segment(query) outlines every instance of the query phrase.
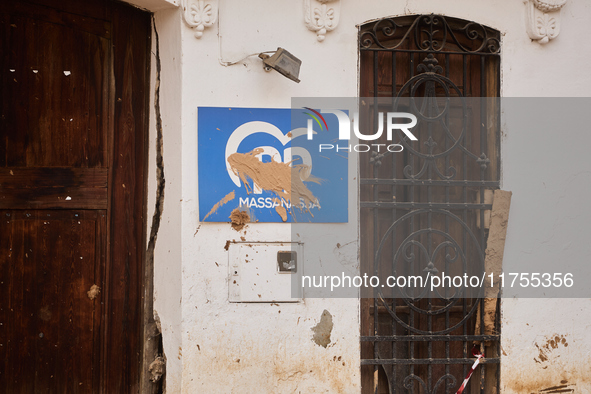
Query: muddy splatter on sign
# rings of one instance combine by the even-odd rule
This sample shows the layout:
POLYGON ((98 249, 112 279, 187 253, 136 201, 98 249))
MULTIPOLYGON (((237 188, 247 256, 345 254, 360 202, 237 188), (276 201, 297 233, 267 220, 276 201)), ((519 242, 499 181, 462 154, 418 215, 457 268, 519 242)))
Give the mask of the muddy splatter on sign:
POLYGON ((308 139, 309 109, 296 110, 292 109, 229 108, 199 107, 198 112, 198 171, 200 220, 211 222, 228 222, 231 214, 236 208, 248 209, 259 222, 299 222, 340 223, 348 221, 347 197, 348 152, 319 152, 319 143, 328 143, 338 136, 338 119, 331 115, 315 124, 313 141, 308 139))

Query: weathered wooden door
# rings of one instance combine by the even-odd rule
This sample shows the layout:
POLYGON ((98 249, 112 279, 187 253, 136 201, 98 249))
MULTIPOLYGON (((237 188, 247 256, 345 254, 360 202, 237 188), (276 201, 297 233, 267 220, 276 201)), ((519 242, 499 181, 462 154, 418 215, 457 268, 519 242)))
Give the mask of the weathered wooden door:
POLYGON ((0 6, 0 377, 0 393, 115 393, 138 392, 141 340, 143 272, 145 171, 150 34, 150 15, 130 6, 110 1, 30 0, 2 2, 0 6))

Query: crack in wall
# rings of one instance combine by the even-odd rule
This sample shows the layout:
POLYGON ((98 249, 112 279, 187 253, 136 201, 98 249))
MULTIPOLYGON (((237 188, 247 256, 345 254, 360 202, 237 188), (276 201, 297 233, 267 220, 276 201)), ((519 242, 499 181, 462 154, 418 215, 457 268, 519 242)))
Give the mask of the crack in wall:
POLYGON ((164 206, 165 179, 164 172, 163 149, 163 130, 160 103, 160 86, 161 64, 159 48, 159 38, 154 17, 153 21, 156 44, 156 82, 154 98, 154 105, 156 120, 156 129, 157 133, 156 142, 156 175, 157 179, 156 198, 156 202, 152 220, 152 224, 148 243, 147 254, 151 253, 153 259, 154 250, 156 241, 164 206))
POLYGON ((145 271, 144 326, 144 349, 143 362, 142 393, 161 393, 165 391, 166 367, 166 357, 164 353, 162 335, 159 320, 153 309, 154 283, 154 255, 156 242, 164 207, 164 199, 165 183, 163 153, 163 130, 160 100, 161 66, 159 43, 159 37, 154 16, 152 14, 152 23, 154 31, 156 53, 155 58, 156 71, 155 76, 154 105, 156 124, 156 177, 157 181, 156 190, 156 199, 152 221, 146 253, 145 271))

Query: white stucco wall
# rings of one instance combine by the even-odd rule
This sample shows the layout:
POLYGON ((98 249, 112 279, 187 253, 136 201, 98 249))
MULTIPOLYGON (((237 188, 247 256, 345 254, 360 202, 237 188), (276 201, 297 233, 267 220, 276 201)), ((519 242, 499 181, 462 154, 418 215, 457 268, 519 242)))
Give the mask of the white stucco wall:
MULTIPOLYGON (((583 43, 586 23, 591 17, 591 3, 584 0, 569 0, 562 12, 562 33, 545 47, 531 41, 525 32, 524 5, 518 0, 376 1, 342 1, 339 26, 320 44, 303 23, 302 1, 252 0, 220 0, 220 24, 206 29, 202 38, 197 40, 190 29, 181 22, 179 8, 155 12, 163 61, 162 100, 166 186, 164 214, 156 249, 155 274, 155 308, 161 320, 167 364, 167 393, 283 393, 356 392, 360 391, 359 358, 359 304, 357 300, 309 299, 299 304, 230 304, 227 300, 227 262, 226 241, 245 237, 250 241, 286 241, 292 236, 288 224, 252 224, 240 235, 227 224, 198 223, 197 153, 197 106, 290 108, 291 97, 350 97, 358 95, 357 25, 371 19, 405 14, 436 13, 472 20, 502 31, 502 96, 586 96, 591 88, 591 74, 584 70, 591 59, 591 48, 583 43), (223 38, 223 61, 237 60, 248 54, 284 47, 303 61, 298 85, 273 72, 263 72, 259 58, 253 57, 241 64, 223 68, 219 62, 218 28, 223 38), (323 349, 311 341, 311 330, 326 308, 333 316, 333 345, 323 349)), ((585 157, 591 138, 584 130, 574 130, 571 138, 553 149, 554 138, 525 135, 505 121, 502 142, 502 187, 514 193, 504 260, 545 261, 558 257, 548 251, 569 248, 569 258, 588 262, 587 224, 590 212, 580 195, 590 191, 591 166, 585 157), (560 224, 561 236, 554 236, 551 230, 560 224), (580 173, 576 182, 570 181, 576 167, 580 173)), ((502 390, 508 393, 535 392, 561 383, 576 384, 577 392, 590 392, 587 374, 591 340, 585 333, 591 324, 591 300, 509 299, 502 303, 502 390), (540 347, 556 335, 566 339, 552 353, 556 363, 537 362, 540 347)), ((325 245, 355 241, 357 221, 355 197, 350 200, 350 226, 345 240, 328 236, 321 240, 325 245)), ((154 131, 152 122, 150 160, 149 210, 153 208, 155 190, 154 153, 154 131)), ((356 259, 357 250, 349 248, 350 258, 356 259)), ((304 238, 305 245, 315 241, 304 238)))
MULTIPOLYGON (((239 2, 220 2, 220 31, 223 38, 223 61, 234 61, 250 54, 285 47, 303 61, 300 84, 295 84, 277 73, 263 71, 261 61, 255 56, 240 64, 223 68, 218 61, 217 25, 207 31, 200 40, 194 39, 191 29, 183 28, 183 129, 190 132, 183 133, 183 227, 192 231, 183 233, 183 391, 188 392, 278 393, 297 392, 311 393, 359 391, 358 301, 352 299, 336 300, 319 300, 309 299, 297 304, 228 304, 227 267, 228 253, 224 248, 226 240, 239 240, 242 235, 248 241, 288 241, 292 239, 290 224, 251 224, 240 235, 227 224, 203 223, 196 234, 198 223, 197 155, 197 106, 291 108, 291 96, 349 95, 356 90, 356 79, 347 76, 356 74, 356 53, 354 45, 342 45, 343 37, 335 37, 340 42, 330 47, 319 45, 296 16, 302 12, 300 2, 268 2, 262 4, 239 2), (332 345, 325 349, 312 341, 311 327, 318 323, 324 310, 328 310, 333 318, 332 345), (339 59, 343 54, 353 62, 348 65, 341 64, 339 59), (305 66, 314 64, 325 65, 321 68, 305 66)), ((351 198, 350 233, 349 238, 325 236, 321 242, 326 245, 356 241, 356 199, 351 198)), ((313 246, 313 240, 301 238, 307 251, 313 246)), ((325 234, 338 233, 330 225, 324 225, 325 234)), ((355 28, 347 34, 355 42, 355 28)), ((322 254, 315 254, 312 259, 322 259, 322 254)))

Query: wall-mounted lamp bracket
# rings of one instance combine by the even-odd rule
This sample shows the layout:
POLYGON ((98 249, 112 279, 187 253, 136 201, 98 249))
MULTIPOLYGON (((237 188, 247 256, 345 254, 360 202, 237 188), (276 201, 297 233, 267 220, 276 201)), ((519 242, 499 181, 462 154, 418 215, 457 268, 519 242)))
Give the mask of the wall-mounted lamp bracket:
POLYGON ((298 78, 301 64, 301 60, 296 57, 286 50, 282 48, 277 48, 277 51, 271 56, 265 53, 261 53, 258 55, 263 61, 264 66, 267 71, 273 69, 297 83, 301 82, 298 78))

